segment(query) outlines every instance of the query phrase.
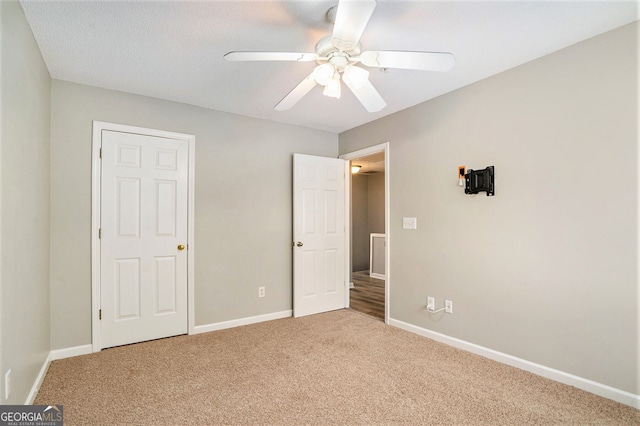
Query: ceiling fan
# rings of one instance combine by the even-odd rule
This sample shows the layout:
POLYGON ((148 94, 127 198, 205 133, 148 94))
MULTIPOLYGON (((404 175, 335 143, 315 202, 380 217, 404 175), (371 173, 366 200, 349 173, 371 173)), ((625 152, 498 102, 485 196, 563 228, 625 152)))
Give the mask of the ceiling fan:
POLYGON ((322 38, 315 47, 315 53, 233 51, 228 53, 223 57, 228 61, 286 61, 309 62, 314 61, 318 64, 310 74, 291 91, 275 106, 276 110, 283 111, 291 108, 317 84, 324 86, 323 94, 330 97, 341 98, 341 80, 351 90, 368 112, 381 111, 387 104, 368 79, 369 71, 356 65, 360 63, 367 67, 408 69, 434 71, 448 71, 455 65, 454 54, 441 52, 401 51, 361 51, 359 40, 376 6, 376 0, 339 0, 338 4, 327 11, 327 18, 334 23, 333 33, 322 38))

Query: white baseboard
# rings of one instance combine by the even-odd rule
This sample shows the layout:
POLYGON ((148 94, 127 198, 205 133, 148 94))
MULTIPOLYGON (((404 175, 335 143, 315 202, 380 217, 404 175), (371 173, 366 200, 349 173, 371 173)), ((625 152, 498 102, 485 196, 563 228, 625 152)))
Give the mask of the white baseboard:
POLYGON ((546 378, 581 389, 594 394, 635 408, 640 409, 640 395, 633 394, 616 388, 535 363, 487 348, 439 333, 401 321, 389 318, 388 324, 396 327, 478 355, 521 369, 546 378))
POLYGON ((193 334, 197 334, 220 330, 257 323, 291 317, 292 315, 292 310, 284 311, 250 317, 227 321, 199 326, 195 326, 193 334))
POLYGON ((89 344, 80 346, 50 351, 45 360, 34 382, 25 402, 25 405, 32 405, 43 382, 51 362, 56 360, 92 353, 92 345, 89 344))
POLYGON ((28 395, 24 405, 32 405, 43 382, 52 359, 51 356, 51 351, 47 356, 32 386, 31 390, 28 395))
POLYGON ((51 360, 58 360, 92 353, 92 346, 93 345, 89 344, 73 347, 54 350, 51 351, 51 360))

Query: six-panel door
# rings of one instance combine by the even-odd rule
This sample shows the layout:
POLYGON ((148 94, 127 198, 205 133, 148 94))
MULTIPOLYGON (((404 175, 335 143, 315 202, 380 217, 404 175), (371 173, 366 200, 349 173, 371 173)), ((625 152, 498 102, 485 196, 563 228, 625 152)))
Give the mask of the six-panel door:
POLYGON ((109 347, 187 333, 187 251, 178 247, 187 243, 188 145, 186 141, 129 133, 103 130, 102 135, 101 217, 101 348, 109 347))
POLYGON ((345 161, 340 159, 294 154, 294 188, 293 192, 294 214, 294 316, 297 317, 344 308, 346 304, 345 229, 345 161))

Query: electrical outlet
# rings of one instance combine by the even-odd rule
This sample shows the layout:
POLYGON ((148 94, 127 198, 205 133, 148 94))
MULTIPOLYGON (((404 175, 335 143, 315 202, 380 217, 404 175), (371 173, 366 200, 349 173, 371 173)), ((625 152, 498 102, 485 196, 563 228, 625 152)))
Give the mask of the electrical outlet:
POLYGON ((453 302, 449 300, 445 300, 445 312, 448 313, 452 314, 453 310, 453 302))
POLYGON ((12 382, 11 373, 11 369, 9 369, 5 374, 5 400, 8 400, 10 396, 11 392, 12 382))
POLYGON ((435 299, 432 297, 427 297, 427 309, 430 310, 435 310, 435 299))
POLYGON ((403 229, 417 229, 417 218, 413 217, 403 217, 403 229))
POLYGON ((258 288, 258 297, 260 298, 265 297, 265 287, 263 286, 258 288))

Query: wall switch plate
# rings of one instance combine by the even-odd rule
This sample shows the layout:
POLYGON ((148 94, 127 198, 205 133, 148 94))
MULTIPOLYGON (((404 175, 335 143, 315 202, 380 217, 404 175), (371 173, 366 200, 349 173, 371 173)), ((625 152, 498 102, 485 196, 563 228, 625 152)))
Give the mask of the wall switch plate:
POLYGON ((403 229, 417 229, 417 218, 413 217, 403 217, 403 229))
POLYGON ((261 297, 265 297, 265 287, 263 286, 258 288, 258 297, 263 298, 261 297))
POLYGON ((5 400, 8 400, 11 394, 12 381, 11 374, 11 369, 9 369, 5 374, 5 400))
POLYGON ((452 301, 448 300, 445 300, 445 312, 451 314, 453 311, 453 305, 452 301))

